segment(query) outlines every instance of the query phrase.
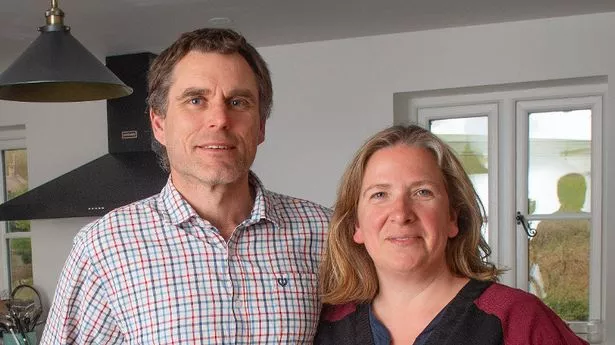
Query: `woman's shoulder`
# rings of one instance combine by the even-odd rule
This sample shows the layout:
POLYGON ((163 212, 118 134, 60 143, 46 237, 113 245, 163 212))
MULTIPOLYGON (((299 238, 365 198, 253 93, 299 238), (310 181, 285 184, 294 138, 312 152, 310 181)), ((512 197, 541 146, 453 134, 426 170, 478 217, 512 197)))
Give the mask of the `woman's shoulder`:
POLYGON ((346 304, 332 305, 325 304, 322 309, 320 321, 314 342, 314 344, 323 345, 342 345, 347 344, 351 345, 358 344, 372 344, 373 340, 369 324, 369 314, 368 316, 369 305, 365 304, 347 303, 346 304))
POLYGON ((497 315, 503 321, 507 321, 511 318, 526 317, 539 315, 543 315, 549 319, 554 318, 558 318, 538 297, 528 292, 501 284, 497 283, 493 283, 479 296, 475 302, 478 307, 487 313, 497 315))
POLYGON ((532 304, 540 304, 542 303, 539 298, 532 294, 522 290, 498 283, 492 283, 483 293, 478 299, 491 303, 495 303, 500 306, 505 305, 514 305, 519 302, 524 302, 532 304))
POLYGON ((587 344, 575 335, 561 318, 535 295, 522 290, 497 283, 493 283, 476 299, 475 304, 479 309, 500 319, 505 338, 505 343, 516 344, 587 344))
POLYGON ((356 312, 359 305, 355 303, 346 303, 344 304, 338 304, 334 305, 328 304, 324 304, 322 309, 321 316, 321 321, 330 322, 336 322, 341 320, 347 317, 356 312))

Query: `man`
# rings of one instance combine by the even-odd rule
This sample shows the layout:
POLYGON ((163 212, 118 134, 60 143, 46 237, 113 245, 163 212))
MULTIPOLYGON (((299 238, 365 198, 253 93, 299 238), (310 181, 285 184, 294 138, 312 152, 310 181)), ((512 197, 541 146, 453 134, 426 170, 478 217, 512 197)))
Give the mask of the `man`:
POLYGON ((316 277, 330 212, 322 206, 267 191, 250 169, 258 145, 265 139, 265 124, 271 110, 272 88, 267 66, 257 51, 233 30, 201 29, 183 35, 155 60, 149 71, 149 95, 150 119, 162 160, 170 169, 170 180, 159 194, 115 210, 81 230, 62 273, 41 344, 281 344, 311 343, 320 311, 316 277))

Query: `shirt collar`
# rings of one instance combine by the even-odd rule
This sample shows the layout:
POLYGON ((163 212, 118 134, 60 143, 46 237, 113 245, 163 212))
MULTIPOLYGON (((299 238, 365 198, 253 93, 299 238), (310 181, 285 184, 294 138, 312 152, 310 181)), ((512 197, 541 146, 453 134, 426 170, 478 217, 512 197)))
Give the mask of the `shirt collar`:
POLYGON ((178 225, 188 220, 193 217, 198 217, 198 215, 194 209, 190 205, 181 195, 174 186, 170 176, 167 183, 159 194, 157 202, 159 209, 166 211, 164 216, 168 217, 170 222, 175 225, 178 225))
MULTIPOLYGON (((263 220, 268 220, 278 225, 281 218, 277 211, 272 193, 266 190, 258 177, 251 170, 249 173, 249 184, 255 193, 255 201, 249 218, 243 223, 247 225, 259 223, 263 220)), ((178 225, 189 220, 193 217, 199 217, 197 213, 193 208, 181 195, 174 186, 170 176, 167 183, 158 196, 158 201, 159 208, 165 210, 170 222, 173 224, 178 225)))
POLYGON ((251 224, 255 224, 265 220, 273 222, 277 227, 280 222, 280 217, 274 199, 274 194, 264 188, 264 186, 258 177, 250 170, 249 179, 249 184, 254 190, 255 194, 255 199, 249 222, 251 224))

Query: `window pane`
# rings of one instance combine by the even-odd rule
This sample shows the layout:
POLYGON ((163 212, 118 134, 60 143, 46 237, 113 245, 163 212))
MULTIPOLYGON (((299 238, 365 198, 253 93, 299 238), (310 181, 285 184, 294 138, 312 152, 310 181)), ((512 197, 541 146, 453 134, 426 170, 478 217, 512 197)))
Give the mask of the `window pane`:
POLYGON ((529 154, 528 195, 530 199, 530 207, 536 207, 528 213, 540 214, 549 214, 557 211, 566 212, 590 212, 591 140, 591 110, 576 110, 564 112, 530 113, 529 118, 529 154))
POLYGON ((573 111, 531 113, 529 117, 529 148, 528 182, 529 212, 536 216, 549 215, 549 219, 531 222, 536 231, 536 236, 529 241, 529 273, 530 291, 537 295, 563 318, 570 321, 584 321, 588 319, 589 305, 590 210, 591 144, 591 110, 577 110, 573 111))
MULTIPOLYGON (((7 150, 3 151, 4 176, 6 195, 4 196, 4 200, 9 200, 23 193, 28 190, 28 181, 27 158, 26 149, 17 149, 15 150, 7 150)), ((30 221, 11 221, 7 223, 7 232, 25 232, 30 231, 30 221)))
MULTIPOLYGON (((457 118, 438 120, 432 120, 430 123, 430 130, 453 148, 469 176, 485 208, 485 212, 489 212, 487 206, 489 202, 488 197, 488 117, 486 116, 475 117, 457 118)), ((486 240, 488 240, 487 224, 482 230, 486 240)))
POLYGON ((536 225, 537 235, 529 240, 529 253, 530 291, 539 297, 561 317, 569 321, 588 321, 589 307, 589 272, 590 220, 545 220, 531 223, 532 228, 536 225))
POLYGON ((32 257, 31 242, 30 238, 7 239, 7 246, 9 249, 9 258, 10 274, 11 290, 21 284, 33 284, 32 261, 32 257))

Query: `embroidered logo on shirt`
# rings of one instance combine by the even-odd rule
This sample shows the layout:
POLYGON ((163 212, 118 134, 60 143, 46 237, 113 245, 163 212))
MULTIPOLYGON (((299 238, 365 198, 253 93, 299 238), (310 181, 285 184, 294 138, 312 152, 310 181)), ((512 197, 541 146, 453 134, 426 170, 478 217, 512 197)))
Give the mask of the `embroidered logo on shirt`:
POLYGON ((280 286, 285 287, 288 283, 288 279, 284 278, 278 278, 277 281, 280 286))

